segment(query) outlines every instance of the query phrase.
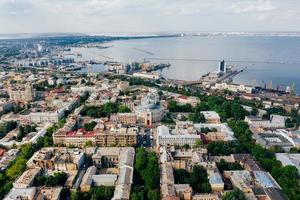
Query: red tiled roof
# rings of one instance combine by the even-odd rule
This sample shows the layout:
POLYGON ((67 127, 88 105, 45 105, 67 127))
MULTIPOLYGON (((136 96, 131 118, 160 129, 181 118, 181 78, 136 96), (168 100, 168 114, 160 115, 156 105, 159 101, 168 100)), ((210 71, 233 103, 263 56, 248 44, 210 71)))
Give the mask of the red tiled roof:
POLYGON ((180 96, 177 98, 185 99, 185 100, 189 98, 186 96, 180 96))
POLYGON ((3 156, 5 152, 5 149, 0 149, 0 156, 3 156))
POLYGON ((57 88, 59 89, 54 89, 49 92, 51 93, 64 93, 65 92, 63 88, 57 88))

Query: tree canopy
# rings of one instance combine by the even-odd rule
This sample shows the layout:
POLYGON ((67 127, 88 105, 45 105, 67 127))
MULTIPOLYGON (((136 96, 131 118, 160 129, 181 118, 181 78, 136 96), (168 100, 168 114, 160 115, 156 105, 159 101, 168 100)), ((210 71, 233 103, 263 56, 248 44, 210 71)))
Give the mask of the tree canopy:
POLYGON ((83 116, 88 116, 96 118, 107 117, 111 117, 109 116, 113 113, 119 113, 130 112, 130 109, 124 105, 117 103, 108 102, 103 105, 99 106, 84 106, 80 113, 83 116))
POLYGON ((222 199, 225 200, 246 200, 244 193, 240 190, 239 189, 235 189, 232 191, 228 192, 224 195, 222 199))
POLYGON ((136 151, 136 155, 134 169, 134 173, 133 190, 131 195, 131 199, 142 200, 159 200, 160 198, 160 189, 159 185, 160 181, 160 173, 159 169, 158 158, 155 152, 153 151, 147 151, 143 148, 138 148, 136 151))

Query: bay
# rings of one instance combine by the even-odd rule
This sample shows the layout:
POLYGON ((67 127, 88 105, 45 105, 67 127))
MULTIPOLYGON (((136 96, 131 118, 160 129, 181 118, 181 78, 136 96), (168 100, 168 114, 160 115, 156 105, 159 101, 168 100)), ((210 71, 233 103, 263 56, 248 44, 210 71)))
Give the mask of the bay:
MULTIPOLYGON (((82 59, 86 59, 102 61, 113 60, 127 63, 130 62, 148 60, 155 63, 170 63, 171 67, 162 71, 163 76, 167 78, 183 80, 197 80, 204 74, 217 69, 219 61, 224 59, 228 64, 238 68, 248 67, 248 68, 233 79, 235 83, 249 84, 263 86, 272 84, 273 88, 283 88, 294 83, 296 92, 300 94, 300 37, 278 36, 188 36, 184 37, 160 38, 112 41, 104 46, 113 46, 105 49, 95 48, 75 48, 71 50, 74 52, 79 52, 83 55, 82 59)), ((100 67, 101 71, 106 68, 100 67)))

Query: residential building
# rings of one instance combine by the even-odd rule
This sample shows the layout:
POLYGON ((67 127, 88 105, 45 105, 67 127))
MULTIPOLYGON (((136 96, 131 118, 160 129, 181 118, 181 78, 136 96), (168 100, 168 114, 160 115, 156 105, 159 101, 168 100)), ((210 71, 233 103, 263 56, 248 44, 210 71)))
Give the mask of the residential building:
POLYGON ((117 122, 125 125, 136 125, 137 121, 137 117, 136 114, 132 113, 119 113, 117 115, 116 114, 117 122))
POLYGON ((233 186, 234 187, 239 188, 242 192, 247 193, 252 193, 252 189, 253 183, 254 185, 253 179, 249 171, 243 170, 237 170, 235 171, 224 171, 224 176, 227 178, 229 178, 233 186))
POLYGON ((280 161, 281 162, 283 166, 288 166, 288 165, 296 167, 298 170, 299 176, 300 174, 300 154, 298 153, 292 154, 294 153, 276 153, 276 159, 280 161))
POLYGON ((228 83, 216 83, 212 88, 212 89, 223 90, 227 90, 233 92, 240 92, 250 94, 252 93, 254 89, 253 86, 240 84, 228 83))
POLYGON ((199 103, 200 103, 200 99, 198 97, 188 96, 180 96, 175 99, 176 101, 179 105, 190 104, 194 107, 199 103))
POLYGON ((196 141, 201 139, 200 136, 201 135, 193 134, 189 134, 185 133, 181 134, 179 131, 179 133, 171 134, 170 129, 166 126, 162 125, 164 126, 160 126, 156 129, 157 139, 157 145, 167 146, 170 145, 179 145, 181 146, 187 144, 191 146, 195 145, 196 141))
POLYGON ((194 124, 194 126, 198 132, 200 132, 204 129, 209 129, 210 131, 202 134, 205 140, 208 141, 232 141, 237 139, 234 136, 234 132, 230 129, 226 123, 211 124, 207 123, 202 123, 200 124, 194 124))
POLYGON ((61 196, 60 195, 63 188, 58 186, 59 187, 43 187, 39 189, 38 190, 36 196, 36 200, 60 200, 61 198, 61 196))
POLYGON ((82 179, 80 186, 80 190, 83 192, 88 192, 91 188, 93 181, 93 175, 97 174, 96 173, 97 168, 94 166, 90 166, 86 171, 82 179))
POLYGON ((220 117, 217 112, 213 111, 202 111, 201 114, 203 114, 206 121, 206 123, 215 124, 221 123, 220 117))
POLYGON ((97 125, 93 131, 85 131, 84 129, 80 129, 77 131, 73 131, 69 132, 65 131, 60 131, 54 134, 53 133, 53 138, 54 144, 68 146, 83 147, 89 142, 96 146, 135 146, 137 143, 137 139, 139 132, 138 128, 132 127, 128 128, 122 127, 124 128, 112 128, 108 130, 105 130, 98 126, 97 125))
POLYGON ((210 174, 209 175, 209 182, 211 186, 212 191, 222 192, 224 189, 224 182, 223 182, 221 174, 217 171, 214 172, 210 174))
POLYGON ((251 129, 262 128, 284 128, 285 126, 285 122, 287 118, 288 117, 273 114, 273 115, 270 116, 270 120, 265 120, 260 117, 252 116, 246 116, 245 119, 245 123, 246 121, 249 125, 251 129))
POLYGON ((12 85, 10 84, 8 88, 8 92, 10 100, 16 102, 30 102, 34 100, 35 96, 35 95, 32 84, 29 82, 24 85, 12 85))
POLYGON ((27 164, 28 168, 32 168, 39 167, 44 170, 57 171, 76 171, 80 169, 84 164, 85 158, 85 154, 83 150, 75 149, 70 149, 62 147, 58 147, 56 148, 44 148, 35 153, 28 161, 27 164))
POLYGON ((28 115, 25 115, 24 117, 28 122, 33 123, 56 123, 61 119, 64 117, 65 112, 66 111, 61 109, 61 110, 56 111, 52 112, 33 112, 28 115))
POLYGON ((174 184, 175 189, 176 193, 176 196, 180 198, 182 200, 192 200, 192 189, 190 185, 188 184, 174 184))
POLYGON ((9 192, 4 199, 5 200, 19 200, 17 199, 24 200, 35 200, 36 191, 36 187, 31 187, 22 189, 12 188, 9 192))
POLYGON ((146 72, 135 72, 137 73, 133 73, 133 77, 136 77, 146 79, 150 79, 157 80, 161 78, 161 74, 157 72, 148 72, 150 73, 146 72))
POLYGON ((216 194, 197 194, 193 196, 192 199, 195 200, 220 200, 220 197, 216 194))
POLYGON ((41 171, 41 168, 37 167, 26 170, 13 184, 14 188, 23 189, 28 188, 32 186, 35 178, 41 171))

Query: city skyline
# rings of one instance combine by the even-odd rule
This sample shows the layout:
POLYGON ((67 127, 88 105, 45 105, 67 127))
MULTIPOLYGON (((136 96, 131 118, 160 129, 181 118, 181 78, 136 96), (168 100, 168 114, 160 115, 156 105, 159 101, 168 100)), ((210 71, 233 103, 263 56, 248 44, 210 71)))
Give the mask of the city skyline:
POLYGON ((145 33, 179 31, 269 31, 300 31, 299 23, 300 19, 297 17, 300 13, 300 3, 292 0, 283 1, 275 0, 236 0, 232 1, 224 0, 214 0, 208 1, 198 0, 194 1, 180 0, 173 1, 169 0, 156 1, 152 0, 139 1, 135 0, 70 0, 27 0, 0 0, 0 34, 17 33, 45 33, 50 32, 55 33, 68 32, 77 33, 145 33))

